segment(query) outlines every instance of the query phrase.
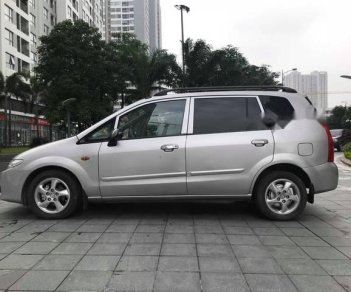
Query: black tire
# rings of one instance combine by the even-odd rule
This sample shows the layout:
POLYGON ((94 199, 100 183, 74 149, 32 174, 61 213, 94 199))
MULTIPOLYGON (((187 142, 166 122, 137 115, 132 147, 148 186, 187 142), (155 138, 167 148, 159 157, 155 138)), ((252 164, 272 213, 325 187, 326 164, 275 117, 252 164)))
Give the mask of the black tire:
POLYGON ((256 205, 260 212, 266 217, 273 220, 284 221, 293 219, 300 215, 303 211, 306 205, 307 201, 307 194, 306 187, 302 180, 296 175, 290 172, 284 171, 272 171, 266 175, 259 181, 256 189, 255 198, 256 205), (296 186, 300 194, 300 200, 295 210, 290 213, 286 214, 279 214, 272 211, 268 206, 265 199, 266 190, 272 182, 283 179, 282 180, 286 179, 294 183, 296 186))
POLYGON ((66 218, 73 214, 77 209, 79 205, 80 199, 82 193, 81 188, 79 184, 74 177, 68 173, 60 170, 47 170, 40 173, 32 180, 29 186, 27 196, 28 194, 28 204, 32 211, 39 217, 45 219, 61 219, 66 218), (69 191, 70 197, 63 210, 59 212, 55 213, 48 213, 43 211, 38 205, 35 200, 35 194, 37 186, 42 182, 51 178, 56 178, 60 180, 65 183, 69 191))

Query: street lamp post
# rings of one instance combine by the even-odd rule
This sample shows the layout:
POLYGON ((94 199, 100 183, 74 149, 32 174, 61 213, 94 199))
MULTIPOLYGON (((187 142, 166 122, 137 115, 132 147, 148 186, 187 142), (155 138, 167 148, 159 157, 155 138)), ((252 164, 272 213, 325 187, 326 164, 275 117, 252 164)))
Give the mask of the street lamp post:
POLYGON ((182 41, 181 39, 182 45, 182 61, 183 79, 183 86, 185 86, 185 59, 184 42, 184 30, 183 15, 183 11, 186 11, 187 13, 191 10, 190 9, 188 6, 182 5, 175 5, 175 8, 179 10, 180 10, 181 14, 181 29, 182 41))
POLYGON ((293 71, 297 71, 297 68, 294 68, 292 69, 284 72, 282 69, 282 85, 284 85, 284 80, 285 74, 286 74, 293 71))
POLYGON ((342 78, 351 79, 351 76, 349 75, 341 75, 340 77, 342 78))
POLYGON ((67 118, 67 137, 68 139, 71 135, 71 128, 70 113, 69 108, 66 106, 69 105, 71 103, 76 101, 76 98, 70 98, 68 99, 67 99, 62 102, 62 106, 66 108, 67 118))

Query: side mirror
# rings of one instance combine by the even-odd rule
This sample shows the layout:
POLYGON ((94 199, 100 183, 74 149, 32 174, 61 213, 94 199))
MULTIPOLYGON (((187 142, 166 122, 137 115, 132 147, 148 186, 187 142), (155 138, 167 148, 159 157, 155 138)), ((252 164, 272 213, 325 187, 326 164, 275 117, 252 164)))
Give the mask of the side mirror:
POLYGON ((112 133, 109 141, 107 145, 108 147, 112 147, 117 145, 117 141, 121 138, 122 138, 122 134, 118 129, 114 129, 112 133))
POLYGON ((262 119, 263 124, 270 129, 274 127, 278 121, 277 115, 273 114, 275 113, 271 113, 267 112, 269 113, 265 113, 264 117, 262 119))

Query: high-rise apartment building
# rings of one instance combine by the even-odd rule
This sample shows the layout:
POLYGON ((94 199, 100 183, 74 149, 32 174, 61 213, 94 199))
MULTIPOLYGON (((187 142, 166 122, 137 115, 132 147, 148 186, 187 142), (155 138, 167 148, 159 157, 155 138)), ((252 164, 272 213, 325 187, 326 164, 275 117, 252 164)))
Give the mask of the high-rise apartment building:
POLYGON ((106 25, 105 30, 105 37, 108 41, 112 38, 114 33, 130 33, 135 34, 138 39, 149 46, 152 50, 154 49, 161 48, 162 44, 161 29, 161 17, 160 4, 159 0, 107 0, 105 10, 106 25))
POLYGON ((0 3, 0 69, 6 77, 15 72, 30 72, 37 61, 37 55, 36 51, 39 44, 39 37, 48 34, 56 23, 69 19, 74 21, 78 19, 83 19, 92 26, 97 27, 102 34, 104 28, 103 9, 103 4, 105 0, 1 0, 0 3))
POLYGON ((323 113, 327 110, 328 104, 328 76, 327 72, 321 71, 314 71, 309 74, 302 74, 297 71, 293 71, 286 75, 284 79, 284 85, 296 89, 300 93, 308 95, 319 113, 323 113))

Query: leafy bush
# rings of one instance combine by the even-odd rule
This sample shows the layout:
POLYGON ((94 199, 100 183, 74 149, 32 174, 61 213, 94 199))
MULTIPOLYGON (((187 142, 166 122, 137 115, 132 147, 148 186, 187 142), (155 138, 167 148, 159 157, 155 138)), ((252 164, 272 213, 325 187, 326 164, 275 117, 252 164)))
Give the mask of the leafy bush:
POLYGON ((351 143, 347 143, 349 144, 346 144, 343 148, 345 158, 350 159, 351 161, 351 143))
POLYGON ((32 148, 48 143, 48 140, 44 138, 40 137, 34 137, 31 142, 30 147, 32 148))

